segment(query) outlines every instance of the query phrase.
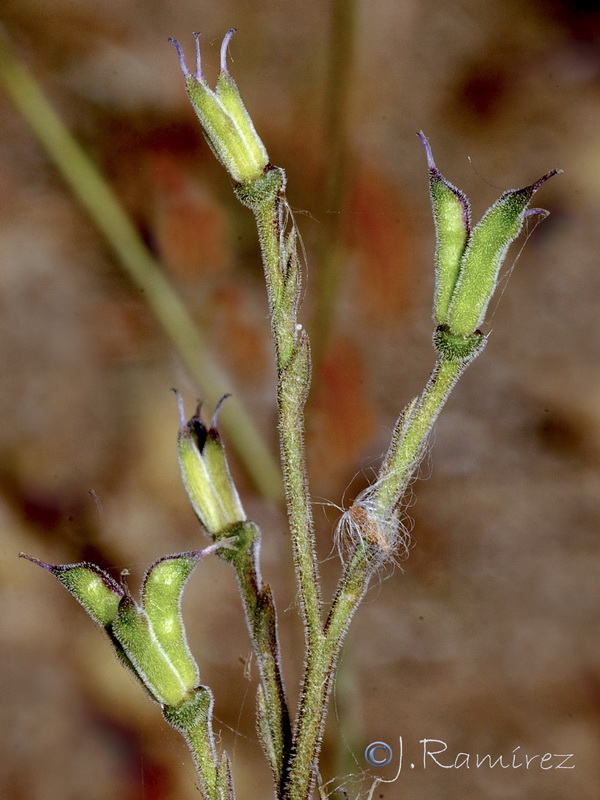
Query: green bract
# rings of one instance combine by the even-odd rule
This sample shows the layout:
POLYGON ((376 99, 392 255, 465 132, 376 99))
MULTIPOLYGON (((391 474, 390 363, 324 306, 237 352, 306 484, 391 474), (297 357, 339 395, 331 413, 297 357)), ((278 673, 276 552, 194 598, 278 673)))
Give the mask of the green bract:
POLYGON ((471 230, 469 203, 464 194, 445 179, 436 167, 428 141, 423 133, 419 134, 427 155, 430 178, 430 192, 437 240, 435 261, 436 277, 434 297, 434 318, 438 325, 446 326, 451 335, 467 337, 474 333, 483 322, 488 306, 497 284, 498 274, 510 245, 521 231, 526 217, 535 214, 548 215, 543 209, 527 209, 532 197, 542 184, 561 170, 553 170, 528 187, 506 191, 484 215, 480 222, 471 230))
POLYGON ((176 392, 180 411, 180 426, 178 438, 178 457, 182 478, 191 503, 198 518, 210 536, 214 537, 228 528, 245 520, 246 516, 236 489, 230 474, 223 445, 216 426, 218 413, 227 395, 222 398, 217 407, 210 428, 206 427, 201 418, 199 405, 193 417, 186 423, 180 394, 176 392))
POLYGON ((169 39, 177 49, 190 101, 199 120, 208 143, 218 159, 226 168, 237 183, 251 182, 259 177, 268 163, 268 156, 265 148, 242 101, 236 84, 227 69, 226 58, 227 46, 236 29, 230 29, 226 35, 221 45, 221 67, 215 90, 211 90, 202 73, 199 43, 199 34, 195 34, 196 40, 196 73, 191 73, 187 68, 180 44, 175 39, 169 39))

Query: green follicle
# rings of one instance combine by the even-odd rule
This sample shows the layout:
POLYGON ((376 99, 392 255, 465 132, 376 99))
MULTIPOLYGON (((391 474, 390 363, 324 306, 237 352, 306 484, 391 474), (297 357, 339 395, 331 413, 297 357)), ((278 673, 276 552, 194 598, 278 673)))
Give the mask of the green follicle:
POLYGON ((83 562, 79 564, 54 566, 25 555, 21 555, 52 573, 80 602, 96 622, 105 627, 120 660, 138 679, 152 698, 162 705, 176 706, 185 701, 199 683, 199 670, 191 654, 181 619, 181 600, 184 587, 198 562, 207 554, 232 546, 227 539, 203 549, 164 557, 155 562, 148 570, 143 580, 141 605, 134 600, 125 586, 121 586, 97 566, 83 562))
POLYGON ((161 645, 146 612, 130 597, 126 595, 120 603, 116 618, 111 625, 111 631, 117 639, 134 667, 136 674, 157 702, 163 705, 176 705, 182 702, 193 688, 196 682, 189 683, 178 671, 175 665, 161 645))
MULTIPOLYGON (((460 353, 463 348, 460 337, 468 339, 483 322, 488 306, 497 284, 498 274, 510 245, 521 232, 525 218, 532 215, 547 215, 542 209, 526 209, 533 195, 542 184, 561 171, 553 170, 528 187, 505 192, 487 212, 475 228, 471 231, 470 208, 466 196, 442 176, 434 161, 429 143, 423 133, 418 133, 426 152, 430 178, 430 193, 437 239, 435 261, 436 277, 434 295, 434 320, 457 337, 449 351, 460 353)), ((446 336, 445 345, 451 341, 446 336)))
MULTIPOLYGON (((448 312, 447 322, 453 333, 468 336, 482 324, 491 298, 496 288, 498 274, 510 245, 521 232, 527 212, 527 207, 532 197, 542 184, 561 171, 553 170, 529 186, 518 190, 510 190, 504 193, 486 213, 471 233, 463 255, 460 270, 448 312)), ((546 214, 541 209, 531 209, 529 213, 546 214)))
POLYGON ((186 701, 200 680, 198 667, 190 651, 181 618, 181 602, 183 590, 188 579, 201 558, 230 544, 225 541, 204 549, 164 557, 155 562, 148 570, 143 580, 140 605, 127 593, 122 599, 115 619, 109 627, 109 633, 120 645, 126 658, 123 663, 129 666, 153 698, 162 705, 176 706, 186 701))
POLYGON ((217 159, 224 165, 236 182, 241 183, 251 182, 260 176, 268 163, 268 156, 265 148, 242 101, 235 82, 227 70, 226 59, 227 47, 235 29, 231 29, 226 35, 221 46, 221 69, 215 90, 210 89, 202 73, 199 42, 199 34, 195 34, 196 44, 196 73, 191 73, 187 68, 181 47, 176 40, 170 39, 176 48, 186 83, 186 89, 195 112, 199 120, 206 138, 217 159))
POLYGON ((53 574, 80 603, 94 620, 103 627, 107 627, 116 617, 119 604, 125 593, 123 588, 106 573, 95 565, 85 562, 66 565, 52 565, 21 553, 20 556, 40 566, 53 574))
POLYGON ((157 641, 181 678, 182 682, 189 687, 197 685, 199 681, 198 667, 190 652, 181 618, 181 601, 183 588, 202 555, 202 550, 173 556, 164 557, 151 566, 144 579, 142 586, 142 604, 157 641))
POLYGON ((438 324, 446 324, 448 309, 459 272, 461 259, 470 233, 470 207, 466 196, 452 184, 445 179, 435 164, 429 142, 423 133, 419 131, 418 135, 425 149, 430 177, 430 192, 436 235, 434 307, 433 317, 438 324))

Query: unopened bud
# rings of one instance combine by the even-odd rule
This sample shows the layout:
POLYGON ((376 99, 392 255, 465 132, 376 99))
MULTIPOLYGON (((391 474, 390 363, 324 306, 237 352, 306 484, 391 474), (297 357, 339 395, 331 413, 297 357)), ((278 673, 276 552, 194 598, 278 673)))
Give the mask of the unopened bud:
POLYGON ((226 168, 237 183, 246 183, 255 180, 261 176, 268 163, 267 152, 241 99, 237 85, 229 73, 226 60, 227 46, 236 29, 231 29, 226 35, 221 46, 221 67, 215 91, 210 88, 202 73, 199 40, 199 34, 195 34, 196 42, 196 73, 191 73, 187 67, 180 44, 175 39, 170 39, 178 52, 181 68, 185 78, 187 92, 208 143, 218 159, 226 168))
POLYGON ((220 400, 211 424, 208 429, 200 417, 200 407, 186 423, 181 398, 176 392, 180 413, 180 426, 178 438, 178 456, 183 481, 196 515, 210 536, 214 537, 234 525, 246 520, 246 516, 229 470, 224 448, 217 429, 217 419, 219 411, 227 395, 220 400))

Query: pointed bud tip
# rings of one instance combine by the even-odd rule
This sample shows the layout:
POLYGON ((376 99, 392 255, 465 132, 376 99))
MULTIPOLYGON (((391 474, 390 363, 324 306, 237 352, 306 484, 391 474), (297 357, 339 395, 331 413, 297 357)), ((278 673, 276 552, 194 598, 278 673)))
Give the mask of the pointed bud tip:
POLYGON ((555 176, 563 173, 563 169, 554 169, 547 173, 535 182, 529 187, 532 193, 536 192, 543 184, 551 178, 555 176))
POLYGON ((23 558, 37 565, 50 572, 54 572, 56 568, 55 566, 28 555, 23 552, 19 552, 19 558, 23 558))

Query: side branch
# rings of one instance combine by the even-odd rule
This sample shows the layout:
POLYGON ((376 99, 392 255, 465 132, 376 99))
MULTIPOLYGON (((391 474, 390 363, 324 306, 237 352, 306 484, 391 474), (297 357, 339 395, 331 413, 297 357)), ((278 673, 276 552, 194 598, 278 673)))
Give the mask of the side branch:
POLYGON ((235 570, 244 607, 245 615, 259 669, 261 681, 258 697, 258 727, 262 745, 270 764, 276 786, 282 787, 292 740, 290 720, 282 674, 276 612, 269 585, 263 584, 260 572, 259 560, 260 532, 254 523, 244 522, 238 532, 238 547, 234 550, 223 550, 222 557, 231 562, 235 570))

